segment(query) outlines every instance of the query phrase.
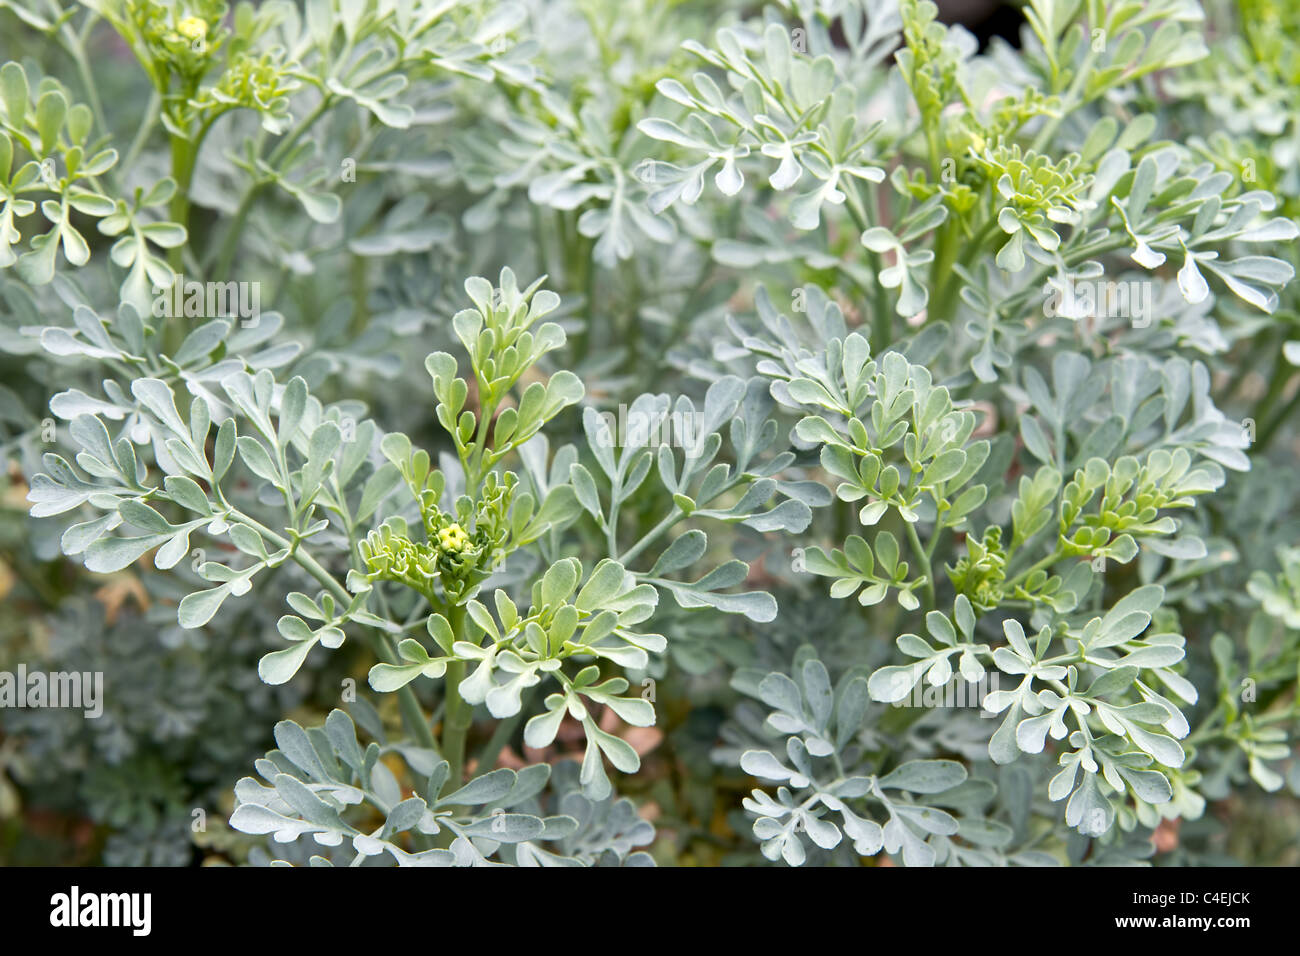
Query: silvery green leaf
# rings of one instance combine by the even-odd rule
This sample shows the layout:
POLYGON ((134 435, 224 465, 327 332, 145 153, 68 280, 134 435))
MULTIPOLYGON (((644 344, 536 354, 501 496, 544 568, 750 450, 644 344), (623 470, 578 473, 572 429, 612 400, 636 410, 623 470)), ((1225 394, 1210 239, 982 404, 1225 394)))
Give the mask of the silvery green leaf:
POLYGON ((437 802, 436 806, 473 805, 483 805, 497 801, 510 792, 517 779, 515 771, 502 768, 485 773, 451 794, 442 796, 437 802))
POLYGON ((916 760, 903 764, 880 780, 880 786, 887 788, 903 789, 914 793, 929 794, 938 793, 956 786, 964 781, 967 775, 964 767, 956 762, 943 760, 916 760))
POLYGON ((656 577, 682 570, 692 565, 703 556, 707 543, 707 534, 697 529, 693 529, 676 538, 670 546, 659 557, 648 573, 656 577))

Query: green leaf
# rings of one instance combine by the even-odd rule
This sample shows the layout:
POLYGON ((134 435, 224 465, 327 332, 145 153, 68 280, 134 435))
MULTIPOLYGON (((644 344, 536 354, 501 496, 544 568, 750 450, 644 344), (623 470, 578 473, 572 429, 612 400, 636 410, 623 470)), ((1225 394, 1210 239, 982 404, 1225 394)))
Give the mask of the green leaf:
POLYGON ((880 787, 906 790, 910 792, 924 794, 936 794, 952 788, 965 781, 967 774, 965 768, 959 763, 943 760, 915 760, 903 764, 880 780, 880 787))

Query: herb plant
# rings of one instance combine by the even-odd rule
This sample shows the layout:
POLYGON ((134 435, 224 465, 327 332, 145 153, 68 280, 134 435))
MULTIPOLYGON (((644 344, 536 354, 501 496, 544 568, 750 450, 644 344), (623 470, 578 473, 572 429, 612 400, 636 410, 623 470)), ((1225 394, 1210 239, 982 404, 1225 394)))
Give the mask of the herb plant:
POLYGON ((681 0, 283 0, 231 6, 217 0, 3 1, 0 82, 0 430, 7 466, 0 587, 9 593, 0 641, 6 663, 105 674, 105 715, 0 708, 0 857, 176 864, 192 858, 321 865, 1008 864, 1295 862, 1300 608, 1297 254, 1300 14, 1274 0, 1027 0, 1018 46, 943 23, 932 0, 778 0, 762 5, 681 0), (40 804, 96 824, 94 846, 32 842, 18 822, 40 804))

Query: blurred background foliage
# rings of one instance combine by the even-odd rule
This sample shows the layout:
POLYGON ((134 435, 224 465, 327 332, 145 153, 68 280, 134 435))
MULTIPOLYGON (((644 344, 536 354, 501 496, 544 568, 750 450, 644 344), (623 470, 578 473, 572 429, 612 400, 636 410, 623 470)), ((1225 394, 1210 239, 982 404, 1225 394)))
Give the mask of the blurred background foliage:
MULTIPOLYGON (((754 275, 786 288, 843 281, 836 255, 808 249, 741 204, 680 211, 672 222, 637 215, 647 190, 629 174, 648 143, 635 132, 661 79, 698 66, 680 44, 755 13, 762 5, 684 0, 533 2, 524 5, 541 48, 518 52, 548 78, 545 96, 525 68, 481 86, 454 77, 419 87, 409 131, 376 124, 361 108, 336 111, 314 139, 312 164, 334 171, 356 156, 357 183, 338 223, 321 231, 284 216, 284 195, 243 208, 236 145, 255 132, 261 117, 241 115, 215 125, 194 180, 191 232, 218 248, 230 217, 248 216, 241 277, 261 281, 301 350, 289 364, 324 402, 363 399, 367 416, 432 446, 422 357, 453 342, 445 320, 461 304, 461 279, 510 265, 523 276, 546 274, 561 296, 578 372, 598 405, 707 370, 727 313, 753 314, 754 275), (710 240, 743 231, 752 242, 748 251, 710 240)), ((273 744, 272 726, 285 717, 310 726, 341 705, 363 726, 395 722, 393 700, 371 694, 364 678, 372 660, 355 641, 312 663, 292 683, 272 688, 257 679, 257 659, 278 646, 279 601, 244 601, 209 627, 181 630, 173 606, 186 589, 146 565, 98 576, 59 554, 56 523, 29 517, 26 494, 53 419, 32 412, 70 384, 67 371, 20 333, 52 305, 0 273, 0 669, 102 670, 110 692, 102 720, 84 721, 76 711, 0 709, 0 864, 188 865, 265 859, 262 842, 227 829, 232 784, 273 744)), ((660 715, 656 728, 618 728, 642 755, 642 771, 619 784, 658 833, 648 851, 663 865, 761 864, 741 802, 755 784, 738 766, 738 754, 760 738, 763 713, 730 677, 734 672, 786 671, 807 642, 833 672, 888 662, 898 609, 875 608, 876 660, 861 661, 862 619, 854 602, 832 602, 820 583, 790 573, 786 553, 741 528, 735 553, 754 563, 751 580, 778 593, 782 614, 769 625, 736 615, 700 617, 662 604, 655 626, 670 637, 668 654, 650 666, 660 715)), ((1175 595, 1188 644, 1208 649, 1219 633, 1231 637, 1195 660, 1193 682, 1230 696, 1252 671, 1251 646, 1294 641, 1300 626, 1299 378, 1284 349, 1300 338, 1297 284, 1290 284, 1272 316, 1231 311, 1227 337, 1191 323, 1177 347, 1212 359, 1216 402, 1258 430, 1248 472, 1235 473, 1196 519, 1211 552, 1175 595)), ((1279 195, 1286 218, 1300 217, 1300 5, 1282 0, 1207 3, 1211 56, 1168 81, 1170 131, 1221 169, 1252 161, 1260 187, 1279 195)), ((1201 817, 1137 831, 1126 857, 1169 865, 1300 864, 1300 773, 1293 755, 1280 762, 1284 783, 1271 793, 1247 784, 1246 756, 1229 741, 1216 741, 1215 771, 1200 783, 1209 804, 1201 817)), ((59 76, 74 90, 79 67, 93 70, 95 108, 113 130, 135 130, 151 90, 124 42, 101 22, 84 36, 84 65, 58 42, 54 3, 0 0, 0 60, 20 61, 30 77, 59 76)), ((942 712, 894 728, 886 711, 877 730, 934 756, 977 751, 979 730, 942 712)), ((967 25, 985 50, 1017 43, 1024 13, 1012 4, 940 1, 941 20, 967 25)), ((1042 792, 1046 773, 1017 765, 1000 769, 1000 818, 1012 826, 1029 817, 1015 795, 1042 792)), ((581 742, 562 735, 545 755, 503 750, 502 766, 581 755, 581 742)), ((160 139, 137 151, 139 182, 156 181, 170 168, 160 139)), ((787 0, 786 13, 837 7, 835 0, 787 0)), ((852 322, 863 303, 841 297, 852 322)))

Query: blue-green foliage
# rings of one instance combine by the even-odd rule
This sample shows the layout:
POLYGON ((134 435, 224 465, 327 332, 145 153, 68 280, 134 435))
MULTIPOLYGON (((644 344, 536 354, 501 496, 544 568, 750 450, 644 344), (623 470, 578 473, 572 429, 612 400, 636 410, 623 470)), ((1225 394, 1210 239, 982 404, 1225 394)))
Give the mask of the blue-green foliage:
POLYGON ((1300 563, 1296 490, 1297 334, 1297 14, 1275 0, 1028 0, 1019 49, 941 24, 931 0, 501 2, 105 0, 80 5, 0 3, 10 61, 0 68, 0 441, 8 464, 0 538, 0 666, 104 673, 105 714, 0 708, 0 858, 179 864, 195 859, 312 865, 947 865, 1281 862, 1296 826, 1300 563), (48 847, 20 825, 41 808, 96 825, 92 845, 48 847))

